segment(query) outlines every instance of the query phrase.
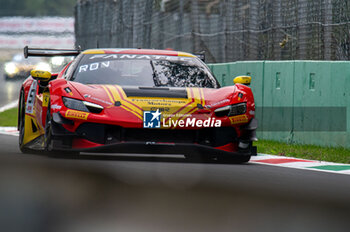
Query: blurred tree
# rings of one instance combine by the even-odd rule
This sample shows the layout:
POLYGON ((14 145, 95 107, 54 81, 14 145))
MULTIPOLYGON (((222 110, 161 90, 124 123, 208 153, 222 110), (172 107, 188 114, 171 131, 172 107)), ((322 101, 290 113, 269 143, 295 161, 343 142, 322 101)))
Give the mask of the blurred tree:
POLYGON ((74 7, 76 3, 76 0, 1 0, 0 17, 9 16, 73 16, 74 11, 74 7))

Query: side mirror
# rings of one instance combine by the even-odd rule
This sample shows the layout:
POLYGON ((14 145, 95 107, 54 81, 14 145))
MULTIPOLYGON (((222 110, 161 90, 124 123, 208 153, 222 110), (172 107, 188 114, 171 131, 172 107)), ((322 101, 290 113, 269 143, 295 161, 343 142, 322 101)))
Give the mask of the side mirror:
POLYGON ((49 81, 51 79, 52 75, 50 72, 46 71, 36 70, 32 70, 31 73, 30 73, 33 78, 37 80, 44 81, 49 81))
POLYGON ((205 62, 205 52, 203 51, 197 54, 193 54, 196 56, 201 60, 204 62, 205 62))
POLYGON ((238 76, 233 79, 234 84, 238 84, 236 83, 243 84, 249 86, 251 82, 251 77, 249 76, 238 76))

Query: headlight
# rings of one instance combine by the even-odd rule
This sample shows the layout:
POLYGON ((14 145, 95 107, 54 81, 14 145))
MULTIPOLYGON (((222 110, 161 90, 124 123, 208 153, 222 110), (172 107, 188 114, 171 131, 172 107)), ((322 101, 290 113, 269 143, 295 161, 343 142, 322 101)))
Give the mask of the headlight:
POLYGON ((6 63, 5 66, 5 71, 6 73, 12 75, 10 74, 14 74, 18 72, 18 69, 14 63, 6 63))
POLYGON ((94 103, 78 100, 74 99, 65 97, 63 97, 63 102, 66 107, 71 109, 88 112, 95 113, 99 113, 104 109, 103 106, 94 103))
POLYGON ((51 72, 51 68, 49 64, 44 62, 41 62, 37 64, 35 69, 43 71, 46 71, 51 72))
POLYGON ((53 57, 51 60, 52 65, 59 66, 61 66, 62 65, 64 61, 64 57, 60 56, 56 56, 58 57, 53 57))
POLYGON ((216 116, 220 117, 225 116, 231 116, 240 115, 246 113, 246 103, 240 103, 238 104, 230 105, 219 108, 214 111, 216 116))

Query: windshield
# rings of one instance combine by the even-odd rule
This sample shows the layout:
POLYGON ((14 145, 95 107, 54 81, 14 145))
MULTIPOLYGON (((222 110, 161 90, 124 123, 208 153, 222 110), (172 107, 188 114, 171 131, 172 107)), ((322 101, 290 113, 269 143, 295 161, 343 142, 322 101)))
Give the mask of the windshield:
POLYGON ((192 57, 164 56, 153 55, 109 54, 86 54, 81 59, 73 75, 69 80, 87 84, 115 84, 123 86, 178 87, 194 87, 215 88, 219 88, 217 81, 211 74, 208 69, 198 58, 192 57))

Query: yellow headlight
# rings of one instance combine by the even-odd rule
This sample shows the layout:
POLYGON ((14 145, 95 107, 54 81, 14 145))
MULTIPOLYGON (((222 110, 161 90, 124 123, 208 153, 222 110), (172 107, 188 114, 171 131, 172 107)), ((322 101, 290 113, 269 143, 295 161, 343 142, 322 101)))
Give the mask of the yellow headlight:
POLYGON ((19 70, 16 66, 16 64, 11 62, 12 63, 6 63, 5 66, 5 72, 10 75, 17 73, 19 70))

